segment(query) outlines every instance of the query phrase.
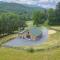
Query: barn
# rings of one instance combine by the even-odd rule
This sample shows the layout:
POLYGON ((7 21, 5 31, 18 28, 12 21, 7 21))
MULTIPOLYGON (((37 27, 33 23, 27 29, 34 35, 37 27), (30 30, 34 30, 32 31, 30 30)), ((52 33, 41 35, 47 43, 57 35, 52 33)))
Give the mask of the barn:
POLYGON ((19 37, 24 39, 35 40, 39 40, 42 36, 42 32, 40 28, 41 27, 32 27, 34 28, 27 29, 23 31, 19 32, 19 37))

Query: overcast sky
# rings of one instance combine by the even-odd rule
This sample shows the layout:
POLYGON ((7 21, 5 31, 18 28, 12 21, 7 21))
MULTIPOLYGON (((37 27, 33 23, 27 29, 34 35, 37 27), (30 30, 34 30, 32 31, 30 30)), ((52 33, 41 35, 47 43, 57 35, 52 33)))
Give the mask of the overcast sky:
POLYGON ((36 5, 48 8, 49 7, 53 7, 53 9, 58 1, 59 3, 60 0, 0 0, 0 1, 11 2, 23 4, 36 5))

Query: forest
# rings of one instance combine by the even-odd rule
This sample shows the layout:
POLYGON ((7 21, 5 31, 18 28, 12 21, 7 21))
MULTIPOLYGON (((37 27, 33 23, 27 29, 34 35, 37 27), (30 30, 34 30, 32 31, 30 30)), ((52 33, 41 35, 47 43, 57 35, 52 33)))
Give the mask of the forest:
POLYGON ((8 35, 8 34, 11 34, 14 33, 14 31, 17 31, 19 27, 20 29, 24 30, 25 27, 27 27, 26 21, 33 21, 34 23, 33 24, 37 26, 43 25, 46 21, 48 26, 49 25, 49 26, 57 26, 57 25, 60 25, 60 2, 59 3, 58 2, 55 9, 50 8, 50 9, 46 9, 41 7, 39 8, 39 7, 31 7, 31 6, 27 6, 25 5, 24 6, 19 4, 15 4, 15 3, 13 4, 12 3, 3 3, 3 2, 0 2, 0 37, 1 35, 8 35), (18 8, 17 6, 19 6, 18 8), (13 7, 12 6, 13 5, 13 7), (15 7, 13 8, 13 7, 15 7), (4 7, 5 7, 5 8, 4 7), (15 8, 16 7, 16 8, 15 8), (13 12, 14 11, 14 12, 13 12))

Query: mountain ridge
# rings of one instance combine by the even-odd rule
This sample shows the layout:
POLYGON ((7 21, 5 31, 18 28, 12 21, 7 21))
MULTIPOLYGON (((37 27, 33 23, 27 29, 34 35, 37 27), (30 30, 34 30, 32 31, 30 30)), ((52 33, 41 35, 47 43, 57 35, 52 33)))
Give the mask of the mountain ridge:
POLYGON ((3 12, 7 13, 5 12, 10 12, 18 14, 22 15, 21 14, 26 16, 30 16, 29 17, 33 15, 31 14, 35 11, 44 11, 46 9, 41 7, 35 6, 34 6, 30 5, 32 6, 24 4, 11 3, 9 3, 0 1, 0 13, 5 13, 3 12))

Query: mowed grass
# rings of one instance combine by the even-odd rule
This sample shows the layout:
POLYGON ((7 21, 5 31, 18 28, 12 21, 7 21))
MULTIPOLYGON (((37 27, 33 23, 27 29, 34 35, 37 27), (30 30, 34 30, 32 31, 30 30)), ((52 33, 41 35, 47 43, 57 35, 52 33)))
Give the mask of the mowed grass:
MULTIPOLYGON (((0 60, 60 60, 60 48, 56 48, 43 51, 37 51, 32 53, 27 51, 19 50, 11 48, 7 48, 1 47, 0 50, 0 60)), ((49 36, 47 43, 46 41, 45 44, 42 44, 44 45, 39 47, 45 47, 46 49, 47 46, 50 47, 57 45, 59 45, 60 44, 59 40, 60 42, 60 36, 59 38, 60 32, 57 31, 57 33, 50 35, 49 36)))
MULTIPOLYGON (((0 60, 60 60, 60 47, 57 47, 55 48, 55 46, 60 46, 60 32, 58 31, 54 34, 48 36, 48 40, 44 43, 42 45, 36 46, 35 48, 43 48, 47 50, 44 50, 44 51, 36 51, 32 53, 32 52, 26 51, 26 50, 18 50, 18 49, 13 49, 13 48, 4 48, 4 47, 0 47, 0 60), (50 49, 47 49, 47 48, 50 48, 50 49), (52 47, 54 47, 53 49, 52 47)), ((4 38, 2 38, 2 40, 6 40, 8 38, 8 36, 5 37, 4 38)), ((12 35, 12 36, 9 35, 9 37, 12 37, 17 35, 12 35)), ((27 23, 30 24, 29 26, 32 24, 32 22, 31 23, 27 23)), ((57 27, 56 29, 58 28, 59 30, 60 28, 57 27)), ((0 39, 1 40, 1 39, 0 39)))
MULTIPOLYGON (((49 35, 48 36, 48 37, 47 41, 40 45, 35 46, 34 48, 37 49, 46 49, 55 47, 60 46, 60 31, 56 31, 56 33, 49 35)), ((56 30, 59 30, 60 28, 60 26, 59 29, 57 29, 59 27, 56 28, 57 27, 53 27, 53 30, 55 28, 56 30)))
POLYGON ((55 29, 60 30, 60 26, 52 26, 51 28, 55 29))
POLYGON ((0 48, 0 60, 60 60, 60 48, 54 49, 55 50, 43 51, 31 53, 26 51, 11 49, 12 48, 0 48))
POLYGON ((33 21, 26 21, 26 24, 28 25, 28 29, 29 28, 33 26, 33 21))

